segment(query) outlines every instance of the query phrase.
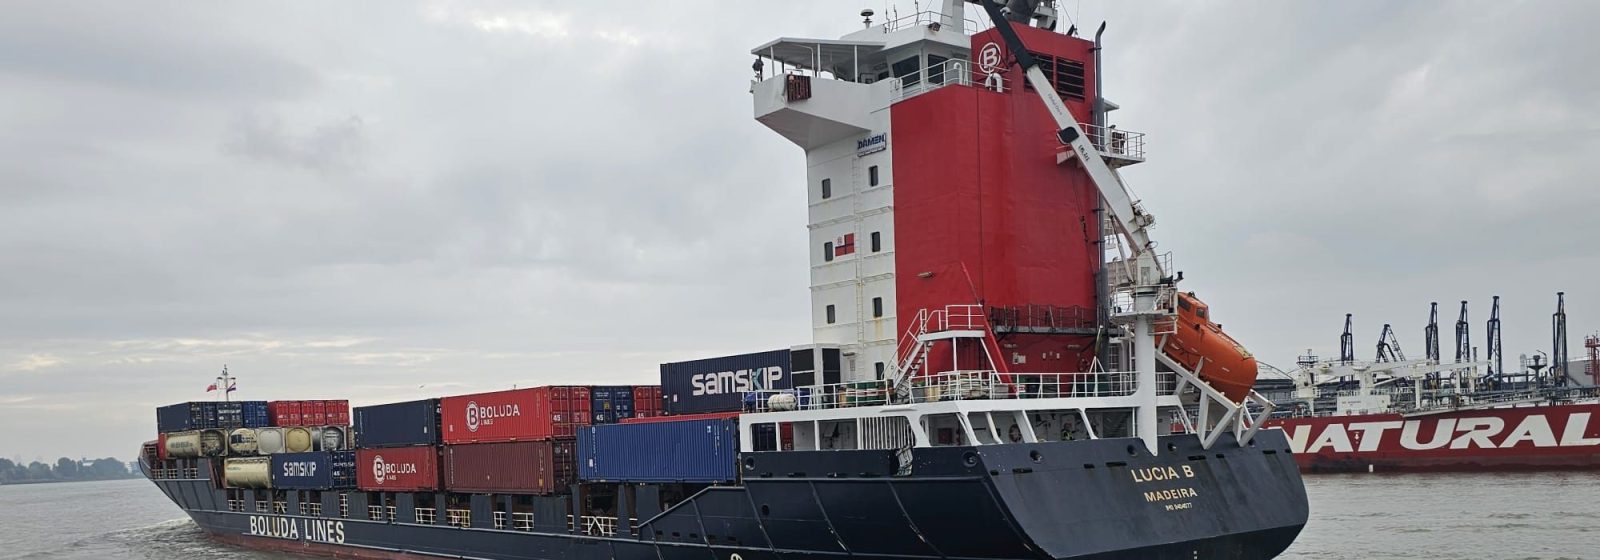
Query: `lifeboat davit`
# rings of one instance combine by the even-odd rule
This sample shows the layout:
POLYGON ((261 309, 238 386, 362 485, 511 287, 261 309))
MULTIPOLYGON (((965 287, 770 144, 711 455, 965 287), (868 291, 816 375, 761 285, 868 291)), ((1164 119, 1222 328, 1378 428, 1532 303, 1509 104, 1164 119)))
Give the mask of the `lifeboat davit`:
POLYGON ((1223 332, 1221 326, 1211 320, 1208 306, 1197 298, 1193 292, 1177 294, 1176 332, 1168 336, 1161 350, 1167 356, 1201 378, 1235 402, 1243 402, 1255 384, 1258 370, 1256 359, 1235 340, 1223 332))

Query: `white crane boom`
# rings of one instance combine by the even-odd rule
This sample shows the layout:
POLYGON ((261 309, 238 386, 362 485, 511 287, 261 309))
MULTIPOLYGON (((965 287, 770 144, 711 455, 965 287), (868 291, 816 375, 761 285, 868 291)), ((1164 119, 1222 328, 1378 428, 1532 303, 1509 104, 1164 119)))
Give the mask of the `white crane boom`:
POLYGON ((1069 146, 1088 174, 1104 201, 1118 231, 1129 243, 1143 276, 1144 271, 1155 272, 1154 276, 1133 279, 1140 284, 1155 284, 1166 275, 1153 255, 1153 245, 1147 229, 1154 223, 1154 217, 1143 211, 1122 182, 1118 173, 1107 164, 1083 130, 1040 67, 1037 60, 1030 54, 1005 15, 1005 9, 990 0, 975 0, 986 10, 1030 84, 1043 101, 1056 124, 1058 139, 1065 145, 1069 146))

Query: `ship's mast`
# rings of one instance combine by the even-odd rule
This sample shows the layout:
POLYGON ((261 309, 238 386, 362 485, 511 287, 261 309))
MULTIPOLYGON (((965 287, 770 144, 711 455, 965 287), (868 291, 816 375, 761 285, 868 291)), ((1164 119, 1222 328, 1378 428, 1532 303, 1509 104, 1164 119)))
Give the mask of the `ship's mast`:
POLYGON ((226 365, 224 365, 221 373, 216 379, 216 386, 222 394, 224 403, 230 401, 232 383, 237 379, 230 375, 226 365))

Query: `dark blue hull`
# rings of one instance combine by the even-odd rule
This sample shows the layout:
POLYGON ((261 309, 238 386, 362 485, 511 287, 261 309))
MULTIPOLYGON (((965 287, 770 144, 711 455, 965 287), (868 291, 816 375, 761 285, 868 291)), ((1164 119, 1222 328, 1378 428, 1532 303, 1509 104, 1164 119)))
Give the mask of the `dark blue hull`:
MULTIPOLYGON (((1225 438, 1210 450, 1201 450, 1194 435, 1163 437, 1161 456, 1151 456, 1133 439, 915 449, 910 475, 900 476, 893 451, 768 452, 743 455, 743 485, 709 487, 657 513, 660 495, 650 486, 623 487, 639 525, 600 529, 581 511, 545 510, 521 528, 496 528, 496 512, 510 512, 513 496, 471 495, 467 527, 416 523, 416 495, 324 492, 320 496, 321 515, 303 515, 297 492, 289 492, 282 513, 259 513, 250 494, 230 508, 226 492, 203 467, 194 478, 154 480, 195 522, 217 538, 251 547, 360 558, 443 557, 548 560, 754 560, 859 556, 891 559, 1262 559, 1275 557, 1290 545, 1309 517, 1304 488, 1282 432, 1268 429, 1243 448, 1225 438), (368 497, 393 502, 395 521, 369 519, 368 497)), ((448 512, 440 505, 433 515, 443 524, 448 512)))

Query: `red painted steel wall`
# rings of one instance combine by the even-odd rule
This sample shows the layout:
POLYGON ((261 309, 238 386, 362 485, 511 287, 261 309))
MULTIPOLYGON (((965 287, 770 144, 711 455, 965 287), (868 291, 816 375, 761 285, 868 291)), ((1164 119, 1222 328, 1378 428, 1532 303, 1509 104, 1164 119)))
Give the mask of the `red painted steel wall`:
POLYGON ((446 397, 441 402, 442 441, 449 444, 502 442, 574 437, 577 426, 590 424, 591 395, 589 387, 569 386, 553 386, 446 397))
POLYGON ((1458 411, 1424 416, 1406 417, 1396 414, 1299 418, 1268 422, 1269 426, 1285 429, 1302 470, 1367 472, 1368 468, 1378 472, 1407 471, 1505 470, 1600 467, 1600 405, 1588 404, 1458 411))
POLYGON ((440 475, 438 467, 439 449, 432 446, 419 446, 364 450, 357 450, 357 475, 359 488, 368 491, 412 491, 435 490, 440 488, 440 475))
MULTIPOLYGON (((1000 93, 974 87, 946 87, 891 106, 898 312, 902 332, 920 309, 981 302, 989 306, 1041 305, 1096 307, 1094 275, 1099 266, 1098 223, 1094 210, 1099 194, 1085 173, 1074 165, 1058 165, 1054 122, 1036 93, 1021 89, 1021 73, 1013 66, 1007 73, 1008 92, 1000 93)), ((1092 351, 1088 341, 1056 337, 1012 335, 1007 350, 1027 355, 1027 363, 1010 366, 1016 372, 1081 371, 1092 351)), ((1030 49, 1085 63, 1086 100, 1066 100, 1079 121, 1089 123, 1095 76, 1089 41, 1031 28, 1018 28, 1030 49)), ((973 53, 979 53, 991 41, 1002 44, 992 30, 972 37, 973 53)), ((948 349, 934 352, 933 370, 948 366, 948 349)))
POLYGON ((446 488, 451 491, 485 493, 503 492, 512 493, 554 494, 564 492, 575 480, 574 444, 569 440, 450 445, 445 446, 443 460, 446 488))

